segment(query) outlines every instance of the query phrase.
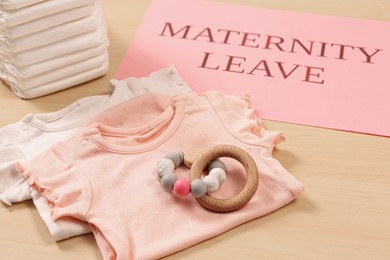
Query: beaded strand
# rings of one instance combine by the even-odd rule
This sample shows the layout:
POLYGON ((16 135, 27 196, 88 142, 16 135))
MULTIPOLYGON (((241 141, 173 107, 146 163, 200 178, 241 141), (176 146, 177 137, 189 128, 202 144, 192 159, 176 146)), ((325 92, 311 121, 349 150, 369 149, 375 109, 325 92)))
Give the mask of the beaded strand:
POLYGON ((224 163, 217 158, 210 162, 208 166, 209 174, 202 179, 195 179, 190 182, 188 179, 183 178, 179 178, 174 174, 174 170, 179 166, 184 164, 184 151, 178 151, 176 152, 171 152, 165 155, 158 163, 156 171, 158 180, 159 180, 164 190, 171 191, 178 196, 184 197, 191 193, 194 197, 199 198, 203 196, 207 193, 211 193, 217 191, 222 183, 226 180, 226 167, 224 163))

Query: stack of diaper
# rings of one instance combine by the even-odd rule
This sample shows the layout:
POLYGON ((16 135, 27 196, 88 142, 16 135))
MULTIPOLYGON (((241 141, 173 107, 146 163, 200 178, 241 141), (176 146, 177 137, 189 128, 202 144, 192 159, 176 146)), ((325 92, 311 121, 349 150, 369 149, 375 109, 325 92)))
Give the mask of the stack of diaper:
POLYGON ((102 0, 58 0, 54 1, 36 0, 0 0, 0 77, 12 90, 17 96, 27 99, 38 97, 80 84, 106 74, 108 70, 108 53, 107 48, 109 44, 103 14, 102 0))

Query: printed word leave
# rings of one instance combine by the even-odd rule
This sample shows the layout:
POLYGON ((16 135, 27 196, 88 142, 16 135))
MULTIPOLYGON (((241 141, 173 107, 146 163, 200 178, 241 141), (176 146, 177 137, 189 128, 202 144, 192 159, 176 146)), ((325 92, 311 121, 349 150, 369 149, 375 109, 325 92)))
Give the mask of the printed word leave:
MULTIPOLYGON (((223 59, 224 63, 221 64, 212 60, 214 53, 204 52, 203 60, 199 68, 227 71, 225 72, 239 73, 253 75, 261 74, 267 77, 281 77, 285 79, 289 78, 293 74, 299 74, 303 82, 323 84, 324 80, 321 77, 321 73, 324 72, 324 68, 301 65, 298 64, 288 65, 283 62, 277 61, 270 62, 264 59, 251 61, 249 62, 246 57, 226 55, 223 59)), ((222 60, 220 56, 218 60, 222 60)))

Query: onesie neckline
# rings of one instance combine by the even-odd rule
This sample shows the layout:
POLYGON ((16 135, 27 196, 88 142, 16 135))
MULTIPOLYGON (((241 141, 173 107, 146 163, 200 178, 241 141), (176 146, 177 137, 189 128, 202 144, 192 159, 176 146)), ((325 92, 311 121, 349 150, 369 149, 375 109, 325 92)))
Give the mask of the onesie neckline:
POLYGON ((185 100, 177 100, 171 97, 170 101, 165 110, 156 117, 148 122, 140 126, 131 128, 121 128, 105 125, 101 123, 96 123, 95 128, 96 132, 91 135, 91 139, 101 148, 110 152, 119 153, 137 153, 151 150, 163 143, 174 133, 179 126, 184 116, 187 103, 185 100), (130 145, 126 143, 126 138, 133 138, 136 134, 152 131, 161 131, 162 128, 163 130, 157 137, 143 144, 130 145), (107 138, 113 139, 115 142, 110 142, 107 138))

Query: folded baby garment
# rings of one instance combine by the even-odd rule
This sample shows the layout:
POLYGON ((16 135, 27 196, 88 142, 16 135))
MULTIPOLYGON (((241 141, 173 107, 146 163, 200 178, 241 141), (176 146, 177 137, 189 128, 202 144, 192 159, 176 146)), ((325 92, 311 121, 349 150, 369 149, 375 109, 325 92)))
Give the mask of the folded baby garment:
MULTIPOLYGON (((99 114, 106 122, 116 122, 118 126, 114 127, 104 124, 93 124, 80 130, 76 135, 51 147, 31 160, 17 167, 33 188, 47 199, 54 220, 65 218, 88 222, 104 259, 157 259, 184 249, 225 232, 243 223, 268 214, 290 203, 302 193, 303 187, 271 154, 276 144, 284 140, 282 132, 266 130, 252 111, 249 96, 232 96, 211 90, 200 97, 194 93, 179 95, 172 97, 156 94, 147 94, 130 99, 99 114), (203 150, 217 144, 230 144, 245 150, 255 161, 260 181, 255 193, 249 202, 241 209, 224 214, 211 211, 202 207, 191 194, 180 198, 163 189, 156 179, 156 167, 160 159, 170 152, 180 150, 184 151, 203 150)), ((246 174, 242 166, 236 160, 221 158, 226 166, 227 179, 213 196, 220 198, 228 198, 239 195, 246 182, 246 174)), ((188 179, 188 169, 179 166, 175 171, 176 176, 188 179)))
POLYGON ((30 21, 30 22, 6 28, 0 27, 0 31, 1 37, 5 38, 5 40, 15 39, 16 38, 31 34, 32 33, 40 31, 62 24, 82 18, 91 15, 96 9, 96 5, 101 1, 97 1, 94 3, 83 6, 67 10, 50 15, 37 19, 30 21))
POLYGON ((75 133, 83 126, 102 119, 95 115, 115 105, 141 94, 153 92, 156 93, 171 93, 174 95, 193 92, 191 90, 181 78, 172 65, 153 73, 147 77, 137 78, 131 78, 131 84, 127 84, 126 80, 121 81, 111 80, 109 86, 108 95, 95 96, 83 98, 63 109, 55 112, 39 114, 29 114, 19 121, 13 124, 0 128, 0 200, 9 206, 13 202, 17 202, 33 198, 34 203, 40 215, 48 227, 51 234, 55 240, 59 240, 89 232, 88 228, 80 222, 70 224, 66 221, 58 221, 54 222, 50 217, 50 209, 45 200, 40 194, 35 192, 31 193, 29 186, 25 181, 21 175, 17 173, 14 167, 15 162, 29 160, 38 154, 57 142, 65 139, 75 133))

